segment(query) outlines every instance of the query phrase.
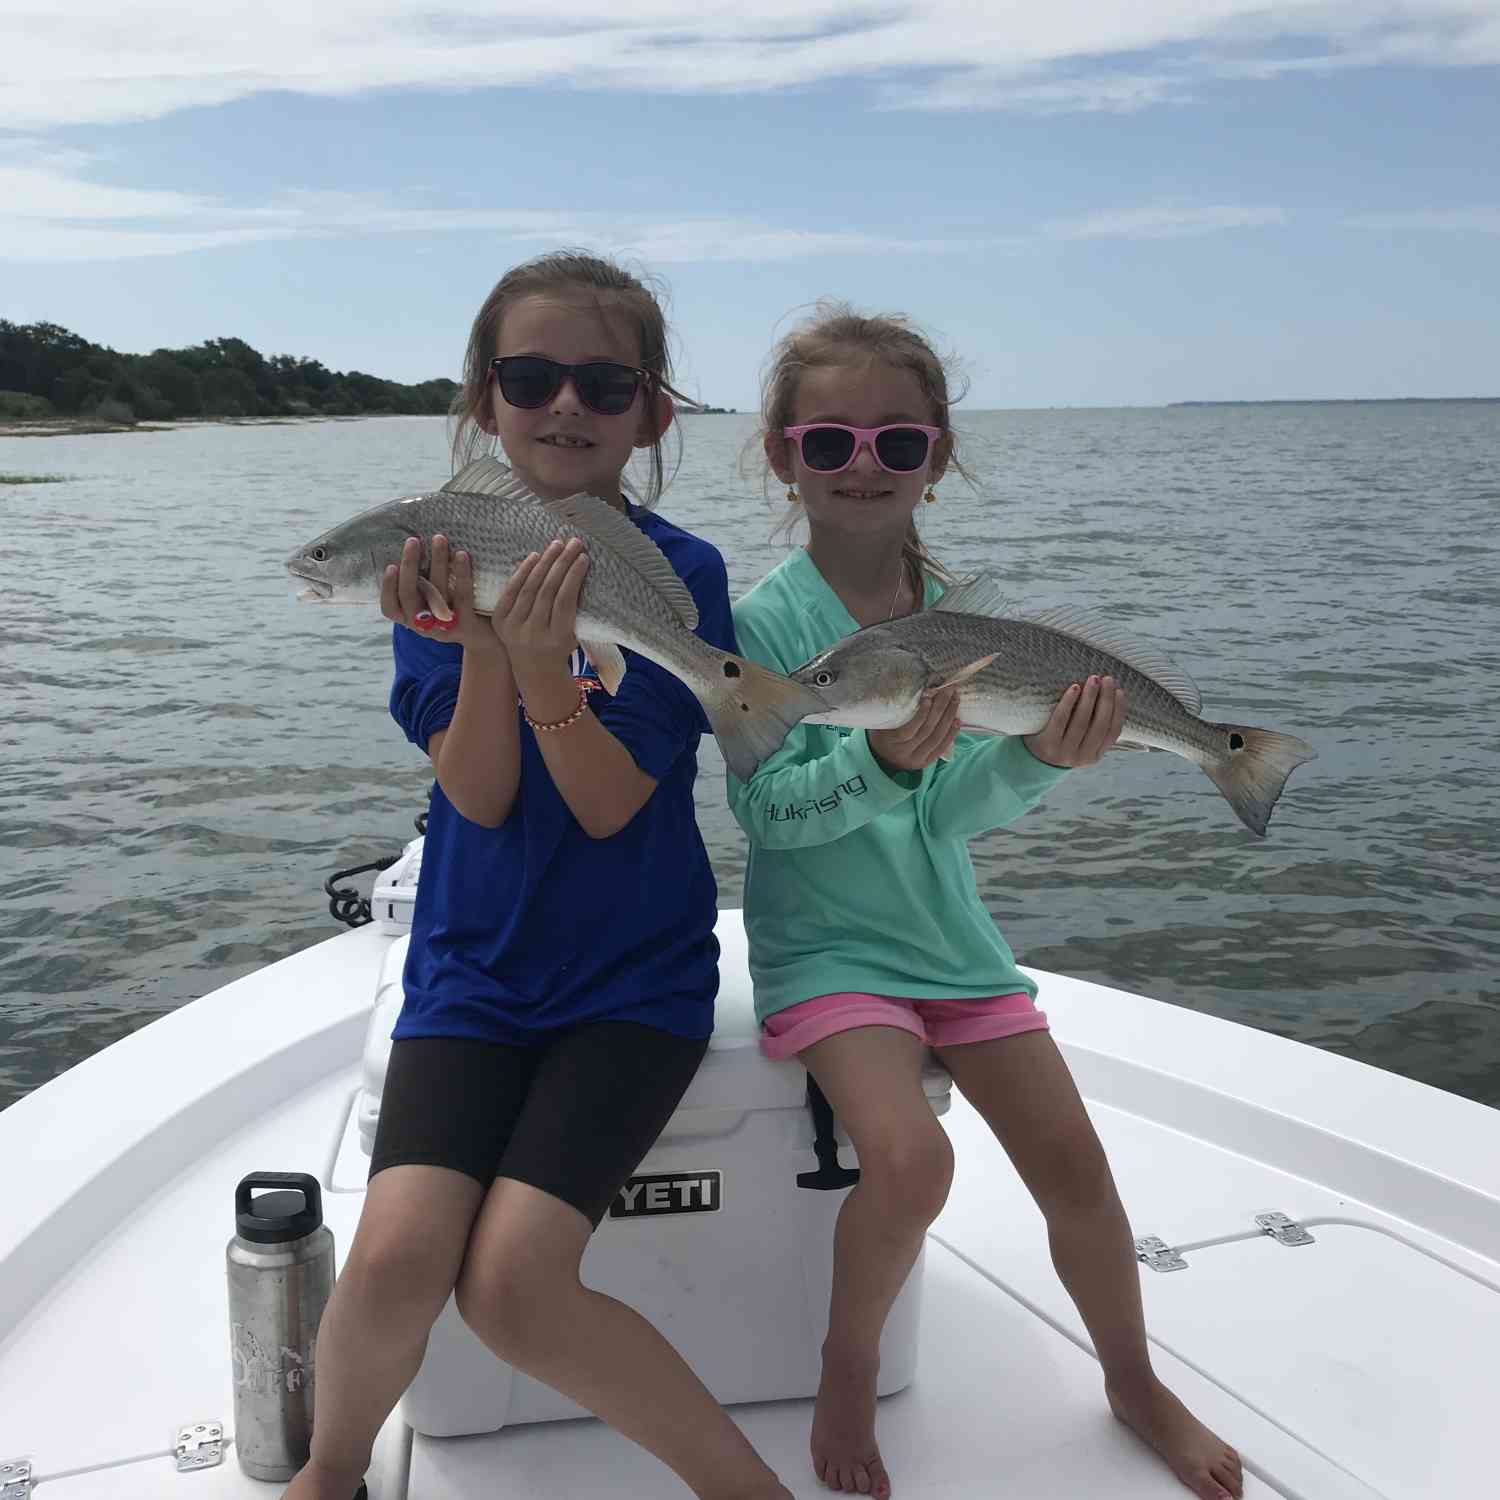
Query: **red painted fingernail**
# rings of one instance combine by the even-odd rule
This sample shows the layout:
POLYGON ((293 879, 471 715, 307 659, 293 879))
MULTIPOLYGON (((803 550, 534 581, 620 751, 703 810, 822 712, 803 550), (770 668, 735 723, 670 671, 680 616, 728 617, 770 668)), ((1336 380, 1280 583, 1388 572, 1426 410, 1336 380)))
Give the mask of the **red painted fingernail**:
POLYGON ((458 617, 454 615, 445 620, 439 618, 434 621, 435 628, 445 631, 450 631, 456 628, 459 623, 458 617))

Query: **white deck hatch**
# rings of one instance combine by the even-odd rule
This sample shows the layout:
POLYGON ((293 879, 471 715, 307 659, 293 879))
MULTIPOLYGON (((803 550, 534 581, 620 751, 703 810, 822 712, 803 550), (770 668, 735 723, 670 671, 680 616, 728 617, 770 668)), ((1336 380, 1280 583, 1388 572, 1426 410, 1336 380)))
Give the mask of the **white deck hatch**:
POLYGON ((1497 1417, 1489 1371, 1500 1348, 1500 1292, 1370 1223, 1313 1219, 1303 1221, 1314 1243, 1290 1248, 1252 1229, 1240 1239, 1183 1249, 1184 1271, 1141 1276, 1148 1323, 1155 1341, 1228 1388, 1242 1401, 1391 1500, 1425 1500, 1471 1493, 1474 1434, 1493 1428, 1497 1417), (1247 1303, 1258 1310, 1255 1319, 1244 1316, 1247 1303))

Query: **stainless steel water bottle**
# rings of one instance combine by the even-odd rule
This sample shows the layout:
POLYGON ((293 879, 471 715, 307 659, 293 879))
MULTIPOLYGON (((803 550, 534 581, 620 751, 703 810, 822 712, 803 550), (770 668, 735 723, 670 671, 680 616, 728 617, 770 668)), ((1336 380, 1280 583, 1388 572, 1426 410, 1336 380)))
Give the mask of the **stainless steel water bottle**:
POLYGON ((305 1464, 309 1456, 314 1402, 316 1333, 334 1281, 334 1239, 322 1222, 321 1193, 317 1179, 304 1173, 261 1172, 241 1179, 235 1193, 236 1231, 226 1250, 234 1398, 234 1444, 241 1470, 257 1480, 288 1480, 305 1464))

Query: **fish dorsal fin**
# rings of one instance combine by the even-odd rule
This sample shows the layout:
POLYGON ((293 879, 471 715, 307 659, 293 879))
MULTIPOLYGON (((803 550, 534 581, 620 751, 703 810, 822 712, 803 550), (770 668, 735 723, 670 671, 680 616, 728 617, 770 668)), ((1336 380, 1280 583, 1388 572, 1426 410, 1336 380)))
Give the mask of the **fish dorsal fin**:
POLYGON ((627 517, 602 500, 582 493, 561 500, 546 500, 538 503, 560 520, 566 521, 588 536, 596 537, 605 544, 666 600, 678 620, 690 630, 698 625, 698 610, 692 594, 656 544, 627 517))
POLYGON ((602 500, 581 493, 558 501, 541 501, 510 469, 491 455, 472 460, 441 488, 449 492, 488 495, 537 504, 607 544, 666 599, 675 616, 690 630, 698 624, 698 610, 693 596, 659 548, 633 522, 602 500))
POLYGON ((538 503, 537 498, 521 480, 513 474, 511 469, 491 455, 472 460, 441 488, 446 492, 489 495, 538 503))
POLYGON ((1004 617, 1052 629, 1075 637, 1114 656, 1156 682, 1196 716, 1201 711, 1202 695, 1194 680, 1158 648, 1137 638, 1104 615, 1075 606, 1059 606, 1045 609, 1007 611, 1004 617))
POLYGON ((998 615, 1004 611, 1005 599, 998 581, 992 574, 981 572, 949 586, 932 607, 936 610, 986 616, 998 615))
POLYGON ((950 586, 932 608, 936 610, 1017 620, 1064 632, 1112 655, 1151 678, 1195 715, 1201 711, 1202 693, 1191 677, 1156 647, 1138 639, 1106 616, 1076 606, 1061 606, 1032 610, 1017 609, 1006 602, 999 581, 991 573, 981 572, 950 586))

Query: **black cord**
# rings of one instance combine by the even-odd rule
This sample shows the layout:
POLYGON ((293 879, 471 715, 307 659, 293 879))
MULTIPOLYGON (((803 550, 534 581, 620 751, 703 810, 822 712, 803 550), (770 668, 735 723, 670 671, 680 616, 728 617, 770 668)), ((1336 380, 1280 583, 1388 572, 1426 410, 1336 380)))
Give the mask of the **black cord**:
MULTIPOLYGON (((329 900, 329 910, 334 919, 354 928, 369 924, 373 919, 370 902, 353 886, 337 886, 336 882, 364 873, 381 872, 391 867, 402 856, 398 853, 365 864, 334 872, 324 882, 323 889, 329 900)), ((414 821, 417 832, 425 838, 427 814, 424 810, 414 821)))
POLYGON ((364 926, 373 920, 369 900, 361 895, 357 888, 350 886, 338 887, 335 882, 372 871, 385 871, 401 857, 397 854, 379 859, 370 863, 335 872, 325 880, 323 888, 329 899, 330 914, 337 920, 353 927, 364 926))

